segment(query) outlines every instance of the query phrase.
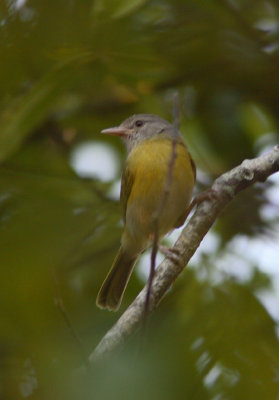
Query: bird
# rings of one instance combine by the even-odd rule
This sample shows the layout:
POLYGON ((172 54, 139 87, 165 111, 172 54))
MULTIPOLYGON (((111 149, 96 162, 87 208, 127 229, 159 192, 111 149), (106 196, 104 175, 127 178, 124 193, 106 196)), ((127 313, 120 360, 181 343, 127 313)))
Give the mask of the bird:
POLYGON ((120 201, 122 205, 124 225, 120 247, 111 267, 97 295, 96 303, 99 308, 117 312, 121 303, 123 295, 137 259, 152 243, 154 236, 154 216, 158 210, 165 189, 172 153, 174 136, 176 139, 176 156, 174 160, 172 178, 167 198, 158 223, 158 235, 160 239, 174 229, 183 225, 188 214, 188 210, 191 200, 196 177, 196 169, 195 164, 180 133, 176 134, 177 128, 171 123, 156 115, 150 114, 135 114, 126 119, 118 126, 102 130, 101 133, 120 137, 126 146, 127 152, 127 159, 123 171, 121 182, 120 201))

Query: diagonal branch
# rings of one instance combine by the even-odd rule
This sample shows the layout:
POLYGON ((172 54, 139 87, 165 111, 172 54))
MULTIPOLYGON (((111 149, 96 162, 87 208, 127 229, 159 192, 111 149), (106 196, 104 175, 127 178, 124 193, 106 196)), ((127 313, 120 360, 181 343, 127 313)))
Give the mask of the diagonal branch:
MULTIPOLYGON (((225 207, 239 192, 251 186, 256 182, 260 182, 264 181, 272 174, 279 171, 279 144, 268 153, 257 158, 249 160, 245 160, 238 166, 216 179, 212 186, 215 195, 198 205, 196 210, 173 247, 180 254, 179 262, 175 263, 166 257, 156 270, 152 287, 148 312, 151 313, 158 305, 164 295, 185 267, 197 249, 203 238, 209 230, 225 207)), ((137 330, 143 317, 147 286, 146 285, 133 302, 114 325, 107 333, 96 348, 89 357, 89 361, 92 362, 105 355, 110 353, 128 338, 132 334, 137 330)))

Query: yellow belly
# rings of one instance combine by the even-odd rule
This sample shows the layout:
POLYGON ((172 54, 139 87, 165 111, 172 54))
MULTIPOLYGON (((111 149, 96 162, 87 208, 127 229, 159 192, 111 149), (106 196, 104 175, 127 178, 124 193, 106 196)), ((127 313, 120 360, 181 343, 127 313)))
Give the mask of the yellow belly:
MULTIPOLYGON (((150 237, 154 231, 154 216, 158 211, 165 191, 168 172, 172 151, 172 142, 168 139, 161 139, 157 138, 144 141, 135 148, 130 154, 127 161, 127 165, 133 176, 133 185, 127 202, 126 215, 126 223, 123 238, 133 242, 137 246, 142 249, 146 246, 150 237)), ((172 182, 165 206, 159 220, 159 232, 161 237, 178 225, 181 219, 186 212, 191 199, 195 179, 189 154, 183 143, 178 143, 176 147, 177 154, 174 165, 172 182)))

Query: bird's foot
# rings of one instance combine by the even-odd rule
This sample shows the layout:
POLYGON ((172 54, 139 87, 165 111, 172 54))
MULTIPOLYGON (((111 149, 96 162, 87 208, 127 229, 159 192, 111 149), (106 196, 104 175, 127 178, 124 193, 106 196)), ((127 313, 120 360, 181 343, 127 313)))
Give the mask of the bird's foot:
POLYGON ((186 212, 185 219, 189 216, 190 212, 192 211, 194 207, 205 201, 211 201, 217 198, 218 196, 217 192, 213 189, 209 189, 205 191, 196 195, 189 206, 186 212))
POLYGON ((160 252, 170 259, 173 262, 177 264, 180 264, 180 254, 178 250, 174 248, 168 248, 170 247, 160 245, 159 248, 160 252))
POLYGON ((201 193, 197 194, 193 200, 194 205, 197 205, 205 201, 211 201, 217 198, 218 194, 217 193, 214 189, 208 189, 201 193))

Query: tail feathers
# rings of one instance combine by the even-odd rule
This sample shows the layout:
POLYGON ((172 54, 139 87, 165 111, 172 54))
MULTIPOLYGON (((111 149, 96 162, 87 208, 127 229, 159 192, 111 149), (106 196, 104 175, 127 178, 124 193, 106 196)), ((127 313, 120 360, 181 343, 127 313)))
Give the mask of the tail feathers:
POLYGON ((129 279, 136 261, 137 256, 131 256, 125 252, 121 246, 111 268, 105 280, 102 285, 97 297, 96 303, 99 308, 106 309, 113 311, 117 311, 121 303, 122 298, 129 279))

